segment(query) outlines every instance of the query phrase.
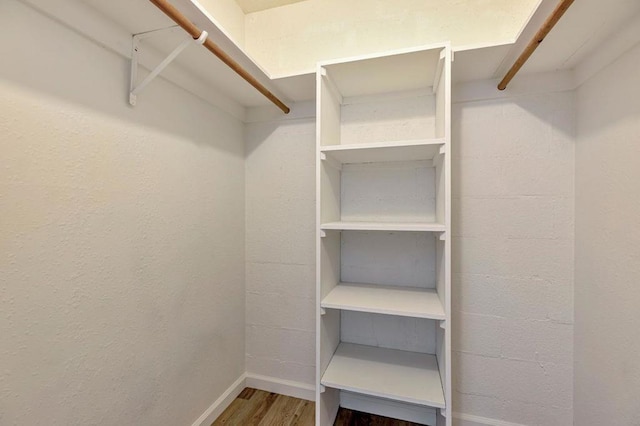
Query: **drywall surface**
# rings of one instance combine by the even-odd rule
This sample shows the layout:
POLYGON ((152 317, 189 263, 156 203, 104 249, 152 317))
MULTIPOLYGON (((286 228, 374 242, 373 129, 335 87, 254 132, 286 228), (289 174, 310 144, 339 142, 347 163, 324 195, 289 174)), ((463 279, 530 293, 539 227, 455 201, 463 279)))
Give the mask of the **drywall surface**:
POLYGON ((231 39, 240 47, 244 47, 245 43, 245 14, 239 4, 234 0, 197 0, 215 19, 221 26, 231 39))
POLYGON ((127 105, 128 62, 18 2, 11 0, 0 2, 0 56, 0 218, 0 419, 1 425, 190 425, 244 372, 244 154, 241 123, 162 79, 154 81, 139 97, 136 109, 127 105))
POLYGON ((640 407, 638 403, 638 391, 640 387, 640 366, 638 362, 640 319, 640 290, 638 286, 640 267, 640 79, 640 44, 630 50, 578 89, 577 97, 576 192, 576 241, 575 332, 575 424, 582 426, 610 425, 615 426, 640 425, 640 407))
POLYGON ((235 0, 240 6, 245 13, 248 13, 266 9, 278 7, 300 1, 306 1, 304 0, 235 0))
POLYGON ((247 372, 295 382, 308 387, 315 384, 315 119, 310 118, 248 124, 245 131, 246 161, 246 325, 247 329, 246 360, 247 372))
POLYGON ((572 92, 523 96, 518 98, 453 104, 453 256, 452 260, 454 412, 462 414, 461 425, 474 424, 463 420, 486 418, 481 424, 496 424, 494 419, 531 426, 564 426, 572 424, 573 253, 574 159, 574 103, 572 92))
POLYGON ((313 73, 317 61, 333 59, 441 42, 450 39, 454 46, 475 45, 483 43, 500 44, 513 42, 540 0, 486 0, 482 1, 470 0, 455 1, 423 0, 309 0, 289 5, 248 14, 245 18, 245 50, 273 76, 313 73))

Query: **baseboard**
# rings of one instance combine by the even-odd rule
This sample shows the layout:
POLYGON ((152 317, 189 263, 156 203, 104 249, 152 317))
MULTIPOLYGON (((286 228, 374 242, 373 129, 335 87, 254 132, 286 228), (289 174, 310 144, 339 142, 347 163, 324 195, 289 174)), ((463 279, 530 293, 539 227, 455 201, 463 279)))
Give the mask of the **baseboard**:
POLYGON ((340 406, 349 409, 397 419, 422 424, 436 425, 436 409, 384 399, 366 396, 349 392, 342 391, 340 397, 340 406))
POLYGON ((208 409, 191 425, 193 426, 210 426, 234 400, 242 391, 246 386, 246 373, 243 373, 208 409))
POLYGON ((315 400, 315 387, 310 385, 299 382, 284 380, 272 377, 254 374, 250 373, 246 373, 246 387, 249 387, 269 392, 272 392, 284 395, 311 401, 315 400))
POLYGON ((463 413, 459 413, 453 412, 454 423, 453 421, 454 426, 526 426, 521 424, 503 421, 479 416, 471 415, 463 413))

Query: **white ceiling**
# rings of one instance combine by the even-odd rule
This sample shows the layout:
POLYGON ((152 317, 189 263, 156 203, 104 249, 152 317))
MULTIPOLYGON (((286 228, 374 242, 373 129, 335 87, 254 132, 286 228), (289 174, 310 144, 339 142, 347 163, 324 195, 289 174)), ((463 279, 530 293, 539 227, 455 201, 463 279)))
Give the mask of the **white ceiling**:
POLYGON ((246 14, 282 6, 303 1, 305 0, 235 0, 244 12, 246 14))

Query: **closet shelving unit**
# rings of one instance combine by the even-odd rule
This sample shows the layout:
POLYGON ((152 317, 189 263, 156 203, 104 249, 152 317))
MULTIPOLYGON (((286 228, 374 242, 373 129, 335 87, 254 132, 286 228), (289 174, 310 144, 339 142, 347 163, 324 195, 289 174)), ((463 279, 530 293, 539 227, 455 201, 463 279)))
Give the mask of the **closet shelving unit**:
POLYGON ((316 425, 332 425, 339 406, 431 425, 451 425, 451 329, 450 324, 451 236, 451 47, 447 44, 437 45, 319 64, 317 71, 317 262, 316 425))

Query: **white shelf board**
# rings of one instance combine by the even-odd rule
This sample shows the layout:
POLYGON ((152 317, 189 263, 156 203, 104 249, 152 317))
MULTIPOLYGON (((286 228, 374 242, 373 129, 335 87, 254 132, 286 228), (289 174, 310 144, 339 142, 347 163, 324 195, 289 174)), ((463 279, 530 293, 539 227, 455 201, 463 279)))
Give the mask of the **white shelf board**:
POLYGON ((339 222, 330 222, 321 224, 321 230, 364 231, 396 231, 419 232, 445 232, 445 225, 439 223, 425 222, 355 222, 339 222))
POLYGON ((440 148, 446 143, 445 139, 423 139, 421 140, 397 141, 376 143, 356 144, 328 145, 320 147, 320 151, 332 159, 342 164, 349 163, 363 163, 380 162, 401 161, 424 160, 432 159, 439 154, 440 148))
POLYGON ((340 283, 321 301, 321 307, 325 308, 393 315, 441 320, 445 320, 445 313, 441 302, 435 289, 422 289, 409 287, 391 286, 385 286, 373 284, 345 283, 340 283))
POLYGON ((383 55, 376 54, 349 58, 343 58, 336 61, 323 62, 319 64, 327 69, 338 90, 343 97, 351 97, 430 88, 433 83, 440 58, 440 54, 445 45, 439 45, 397 50, 383 55))
POLYGON ((341 343, 334 354, 320 382, 325 386, 372 396, 439 408, 445 408, 445 403, 442 385, 435 355, 411 352, 345 343, 341 343))

